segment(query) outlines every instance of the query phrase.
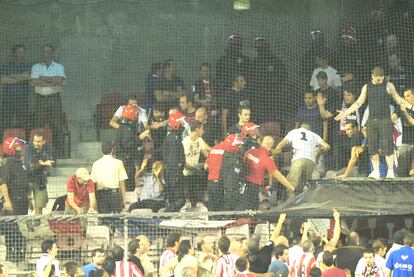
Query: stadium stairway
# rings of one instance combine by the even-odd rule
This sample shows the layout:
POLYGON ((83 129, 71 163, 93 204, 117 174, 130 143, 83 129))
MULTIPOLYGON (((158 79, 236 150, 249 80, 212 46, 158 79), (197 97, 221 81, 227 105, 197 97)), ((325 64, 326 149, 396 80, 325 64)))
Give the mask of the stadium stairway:
POLYGON ((48 178, 48 183, 47 190, 48 188, 49 201, 45 210, 44 211, 46 214, 51 212, 53 205, 58 197, 66 195, 66 182, 69 176, 74 175, 76 170, 80 167, 84 167, 90 170, 94 161, 98 159, 102 156, 101 147, 101 142, 82 142, 77 144, 75 148, 72 151, 70 159, 58 159, 55 167, 51 169, 48 178))

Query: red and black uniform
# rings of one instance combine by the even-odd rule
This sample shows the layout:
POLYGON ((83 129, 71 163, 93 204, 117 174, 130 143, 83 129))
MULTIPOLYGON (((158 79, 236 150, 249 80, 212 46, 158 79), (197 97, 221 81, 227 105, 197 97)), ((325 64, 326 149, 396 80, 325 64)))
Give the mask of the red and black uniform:
POLYGON ((223 206, 224 196, 224 187, 221 176, 221 172, 223 159, 225 153, 235 153, 239 150, 237 146, 233 146, 230 142, 222 141, 214 146, 211 150, 208 157, 206 161, 209 170, 208 179, 208 185, 207 185, 209 200, 208 205, 208 209, 214 211, 225 210, 225 207, 223 206))
POLYGON ((269 156, 269 151, 263 147, 248 150, 244 156, 244 161, 246 165, 247 171, 245 177, 245 186, 244 190, 241 190, 242 195, 243 195, 241 203, 244 203, 246 209, 257 210, 259 206, 259 195, 260 187, 263 183, 266 172, 273 173, 277 168, 275 163, 269 156))

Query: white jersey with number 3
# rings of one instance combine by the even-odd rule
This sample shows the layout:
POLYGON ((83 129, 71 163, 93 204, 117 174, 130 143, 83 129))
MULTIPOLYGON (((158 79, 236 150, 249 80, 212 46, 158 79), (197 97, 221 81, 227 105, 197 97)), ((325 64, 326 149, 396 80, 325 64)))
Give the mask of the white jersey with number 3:
POLYGON ((299 159, 307 159, 316 162, 317 148, 320 144, 322 142, 322 138, 320 136, 313 132, 304 128, 298 128, 300 129, 295 129, 291 131, 287 134, 285 138, 291 145, 293 149, 293 155, 292 162, 299 159))

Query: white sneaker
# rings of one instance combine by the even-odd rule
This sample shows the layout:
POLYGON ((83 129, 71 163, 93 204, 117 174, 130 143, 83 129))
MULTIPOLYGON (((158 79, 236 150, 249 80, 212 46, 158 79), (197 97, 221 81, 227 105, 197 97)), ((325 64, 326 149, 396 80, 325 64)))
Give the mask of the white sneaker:
POLYGON ((392 170, 388 170, 387 172, 386 179, 394 179, 395 178, 394 171, 392 170))
POLYGON ((375 170, 373 171, 372 171, 370 175, 367 177, 370 179, 380 180, 380 172, 375 170))

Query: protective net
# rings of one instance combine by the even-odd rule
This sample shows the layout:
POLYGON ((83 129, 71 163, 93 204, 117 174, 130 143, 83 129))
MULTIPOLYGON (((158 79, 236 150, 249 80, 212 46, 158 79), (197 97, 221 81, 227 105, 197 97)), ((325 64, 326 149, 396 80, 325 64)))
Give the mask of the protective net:
MULTIPOLYGON (((288 210, 293 218, 282 232, 292 241, 300 237, 299 226, 304 218, 330 217, 332 207, 352 218, 360 216, 411 214, 405 200, 397 196, 411 195, 410 185, 414 174, 414 99, 412 67, 413 32, 412 5, 409 1, 306 1, 240 0, 212 1, 190 0, 0 0, 0 61, 1 91, 0 132, 3 142, 0 174, 3 211, 1 220, 0 261, 8 261, 12 273, 33 271, 42 254, 41 241, 47 238, 53 239, 62 251, 58 255, 59 260, 86 264, 95 248, 103 248, 104 252, 119 244, 127 254, 129 240, 139 235, 146 235, 152 241, 149 255, 156 269, 168 234, 178 230, 195 244, 205 233, 214 243, 242 217, 240 238, 249 237, 262 222, 288 210), (381 203, 389 192, 401 204, 398 210, 391 204, 381 212, 381 203), (396 185, 375 187, 375 182, 396 177, 396 185), (350 197, 340 199, 336 193, 351 191, 350 197), (365 211, 361 201, 374 203, 365 211), (235 211, 254 210, 247 215, 235 211), (317 196, 324 193, 323 201, 317 196)), ((411 220, 380 218, 389 228, 372 233, 376 225, 372 220, 354 228, 367 231, 369 240, 382 235, 389 238, 395 228, 412 226, 411 220)), ((333 223, 326 219, 315 219, 311 228, 332 237, 333 223)), ((267 241, 272 233, 267 222, 261 241, 267 241)))

